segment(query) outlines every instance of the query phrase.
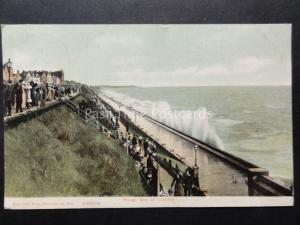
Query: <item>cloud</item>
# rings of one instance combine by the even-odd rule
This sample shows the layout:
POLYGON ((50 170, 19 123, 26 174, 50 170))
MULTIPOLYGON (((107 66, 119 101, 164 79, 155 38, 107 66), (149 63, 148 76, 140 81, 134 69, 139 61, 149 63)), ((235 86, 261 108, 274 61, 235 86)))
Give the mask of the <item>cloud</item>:
POLYGON ((146 73, 141 70, 143 69, 138 68, 134 68, 136 69, 125 71, 120 71, 115 73, 115 74, 118 78, 122 77, 126 77, 124 78, 132 77, 130 78, 134 77, 145 74, 146 73))
POLYGON ((233 64, 233 72, 242 73, 251 73, 258 72, 258 71, 271 66, 274 65, 274 60, 266 58, 248 57, 249 58, 244 58, 235 60, 233 64))
POLYGON ((201 69, 200 68, 197 72, 196 70, 196 74, 201 76, 204 75, 209 75, 207 76, 214 75, 226 75, 230 73, 230 70, 224 66, 219 65, 215 65, 217 66, 208 67, 201 69))
POLYGON ((130 56, 126 58, 117 58, 116 56, 116 60, 112 61, 111 60, 111 65, 113 68, 114 69, 127 68, 131 68, 136 66, 144 62, 142 57, 130 56))
POLYGON ((173 75, 190 76, 204 76, 221 75, 225 75, 230 73, 230 70, 227 68, 223 66, 219 65, 215 65, 213 66, 212 66, 201 68, 195 66, 177 70, 176 69, 173 73, 173 75))
POLYGON ((203 67, 197 66, 188 67, 175 70, 175 71, 171 73, 176 76, 187 76, 185 75, 192 76, 223 76, 231 74, 239 74, 241 75, 251 73, 256 73, 260 71, 260 70, 267 69, 274 65, 274 61, 270 59, 265 58, 247 57, 249 58, 236 59, 226 65, 215 65, 203 67))
POLYGON ((201 67, 199 66, 191 66, 167 71, 158 69, 154 71, 148 71, 143 69, 142 67, 130 68, 121 71, 117 71, 112 74, 115 79, 110 80, 110 82, 116 82, 120 85, 126 81, 129 84, 148 86, 166 86, 165 84, 178 86, 179 85, 187 86, 200 85, 289 85, 291 81, 287 76, 291 73, 289 69, 290 67, 288 63, 283 62, 276 60, 267 58, 247 57, 245 58, 235 59, 225 65, 214 65, 201 67))

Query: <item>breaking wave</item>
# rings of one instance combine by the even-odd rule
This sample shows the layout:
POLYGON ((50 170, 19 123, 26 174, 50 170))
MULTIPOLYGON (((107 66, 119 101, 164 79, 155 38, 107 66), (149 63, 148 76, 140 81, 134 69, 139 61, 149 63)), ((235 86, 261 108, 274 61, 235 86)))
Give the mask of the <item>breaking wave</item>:
POLYGON ((108 96, 149 116, 169 126, 193 137, 220 149, 224 149, 222 141, 217 134, 215 129, 210 122, 213 116, 205 107, 200 107, 196 110, 176 110, 172 109, 169 103, 164 101, 159 101, 155 102, 147 100, 139 100, 126 95, 109 90, 102 90, 103 93, 108 96))

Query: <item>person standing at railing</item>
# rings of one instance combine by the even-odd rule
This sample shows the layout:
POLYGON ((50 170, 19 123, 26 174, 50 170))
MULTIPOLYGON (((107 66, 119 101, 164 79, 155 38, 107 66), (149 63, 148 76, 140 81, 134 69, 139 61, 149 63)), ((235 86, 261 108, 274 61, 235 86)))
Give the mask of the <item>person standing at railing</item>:
POLYGON ((41 86, 37 86, 36 89, 36 105, 39 106, 40 106, 41 98, 42 98, 41 94, 42 94, 41 88, 43 88, 41 86))
POLYGON ((26 108, 29 109, 30 107, 31 101, 32 103, 31 94, 31 88, 32 88, 30 84, 28 82, 25 86, 26 94, 26 108))
POLYGON ((25 82, 21 80, 20 83, 21 81, 22 91, 22 106, 21 104, 22 109, 25 109, 26 107, 26 100, 27 96, 26 87, 26 83, 25 82))
POLYGON ((7 110, 8 114, 8 116, 11 116, 11 108, 13 104, 14 106, 14 97, 15 93, 14 92, 14 88, 11 80, 8 80, 8 85, 6 85, 4 92, 5 106, 7 110))
POLYGON ((17 82, 14 87, 15 88, 14 92, 15 90, 16 102, 16 113, 20 112, 18 111, 23 112, 22 107, 22 87, 19 82, 17 82))
POLYGON ((47 84, 46 83, 47 93, 47 99, 48 101, 52 101, 52 89, 51 85, 47 84))
POLYGON ((44 86, 44 85, 40 87, 41 102, 40 107, 44 107, 45 105, 46 99, 46 95, 47 91, 46 86, 44 86))
POLYGON ((31 106, 36 106, 36 87, 33 81, 30 82, 31 88, 31 92, 30 92, 32 103, 31 101, 31 106))
POLYGON ((38 106, 39 104, 39 89, 37 83, 34 83, 33 86, 34 95, 33 104, 34 106, 38 106))

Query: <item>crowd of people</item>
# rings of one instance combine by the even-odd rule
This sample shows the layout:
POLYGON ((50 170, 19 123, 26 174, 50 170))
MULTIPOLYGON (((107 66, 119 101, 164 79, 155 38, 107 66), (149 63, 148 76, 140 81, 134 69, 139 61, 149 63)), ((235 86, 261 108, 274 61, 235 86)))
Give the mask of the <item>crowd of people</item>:
POLYGON ((18 113, 35 106, 44 107, 46 103, 46 101, 50 101, 57 100, 62 96, 66 95, 71 94, 71 90, 76 91, 76 88, 72 88, 69 86, 61 86, 45 83, 47 84, 38 84, 32 81, 28 83, 22 80, 20 80, 13 84, 11 80, 4 84, 3 93, 4 116, 12 116, 12 107, 16 106, 15 107, 15 112, 18 113))
MULTIPOLYGON (((155 143, 147 138, 144 138, 141 136, 138 137, 134 135, 127 134, 127 142, 125 137, 121 132, 120 136, 121 140, 121 144, 126 148, 128 148, 128 153, 138 162, 140 170, 146 175, 147 180, 148 184, 153 185, 155 188, 157 185, 157 177, 156 170, 154 166, 154 161, 157 154, 157 148, 155 143)), ((175 176, 168 191, 165 188, 162 184, 160 184, 159 196, 167 196, 171 195, 178 196, 192 196, 192 190, 194 187, 193 169, 189 167, 182 173, 176 163, 175 172, 175 176)), ((156 193, 156 189, 154 192, 156 193)))
POLYGON ((118 112, 113 112, 113 110, 109 107, 105 106, 97 97, 92 95, 92 96, 82 100, 79 103, 79 107, 81 110, 85 112, 85 117, 87 120, 92 117, 92 118, 96 119, 96 122, 101 124, 104 126, 100 126, 101 131, 105 131, 106 132, 111 136, 115 138, 118 138, 119 119, 120 115, 119 116, 118 112))
POLYGON ((174 190, 175 193, 173 194, 176 196, 191 196, 192 194, 192 190, 194 187, 194 183, 193 172, 192 168, 188 167, 185 171, 184 174, 178 170, 177 169, 176 174, 173 180, 171 186, 171 190, 174 185, 175 185, 174 190))
POLYGON ((136 162, 141 174, 146 180, 147 184, 151 187, 152 187, 152 193, 154 196, 157 192, 157 170, 154 163, 155 158, 157 150, 156 147, 155 143, 147 138, 143 138, 142 136, 138 136, 134 135, 129 132, 127 132, 125 136, 122 132, 120 132, 119 137, 119 142, 127 151, 129 155, 131 155, 136 162))
POLYGON ((158 191, 157 188, 157 170, 155 167, 155 158, 157 155, 157 147, 154 141, 151 140, 147 137, 138 136, 130 132, 129 118, 124 115, 126 119, 125 125, 125 132, 120 131, 120 117, 122 113, 115 111, 100 101, 100 99, 95 96, 90 96, 88 101, 82 100, 79 107, 84 110, 88 108, 99 113, 101 115, 96 121, 106 125, 100 127, 100 131, 117 140, 120 145, 124 147, 129 155, 131 155, 136 162, 140 172, 146 180, 147 184, 153 188, 152 193, 154 196, 158 192, 160 196, 168 196, 172 195, 179 196, 191 196, 194 185, 193 170, 189 167, 182 173, 176 163, 175 170, 175 176, 169 189, 167 191, 161 183, 158 191))

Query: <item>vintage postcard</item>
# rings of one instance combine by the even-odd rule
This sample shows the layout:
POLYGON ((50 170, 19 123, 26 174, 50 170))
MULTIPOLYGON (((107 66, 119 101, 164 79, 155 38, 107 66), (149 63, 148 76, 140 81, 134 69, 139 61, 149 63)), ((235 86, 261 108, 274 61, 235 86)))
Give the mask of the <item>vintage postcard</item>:
POLYGON ((4 208, 9 209, 91 208, 164 207, 206 207, 293 206, 293 157, 291 83, 291 24, 158 25, 2 25, 3 78, 4 138, 5 190, 4 208))

